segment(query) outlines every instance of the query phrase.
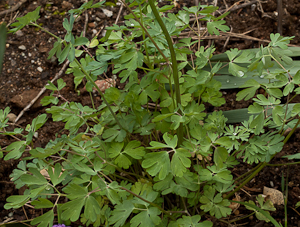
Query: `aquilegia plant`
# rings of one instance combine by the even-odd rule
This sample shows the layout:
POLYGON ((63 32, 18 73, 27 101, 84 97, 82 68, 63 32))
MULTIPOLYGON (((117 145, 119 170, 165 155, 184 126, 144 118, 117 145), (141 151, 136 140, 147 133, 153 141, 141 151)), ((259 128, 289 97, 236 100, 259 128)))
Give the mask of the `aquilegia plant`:
MULTIPOLYGON (((55 214, 59 223, 68 225, 79 220, 83 225, 104 226, 195 226, 208 227, 213 225, 213 218, 225 220, 231 213, 229 198, 256 175, 281 149, 299 123, 300 104, 288 105, 292 96, 299 94, 300 72, 291 73, 284 67, 293 62, 284 51, 292 37, 284 38, 276 34, 271 34, 271 43, 265 47, 261 47, 257 53, 233 49, 226 52, 229 62, 211 62, 215 48, 201 46, 201 26, 206 25, 208 33, 218 35, 220 31, 229 30, 223 19, 227 13, 217 18, 212 14, 219 8, 213 6, 201 5, 182 9, 177 14, 165 12, 174 6, 158 8, 153 0, 143 1, 123 1, 129 12, 124 25, 107 27, 105 36, 99 40, 96 36, 90 41, 84 37, 74 37, 72 30, 77 17, 87 9, 102 7, 105 2, 95 3, 91 1, 74 10, 69 11, 70 19, 64 19, 63 26, 67 31, 63 39, 37 25, 40 7, 17 20, 12 26, 11 32, 15 32, 27 25, 36 26, 58 39, 49 53, 49 58, 55 55, 60 63, 68 59, 70 63, 67 73, 73 75, 76 89, 85 81, 85 88, 89 92, 96 88, 103 101, 100 106, 90 107, 61 98, 63 104, 57 105, 61 96, 59 92, 67 84, 60 78, 56 85, 50 82, 46 87, 52 91, 51 95, 43 98, 42 103, 54 121, 62 121, 69 133, 52 140, 44 147, 32 147, 33 134, 49 119, 43 114, 34 119, 25 129, 17 128, 13 131, 6 131, 8 108, 0 111, 0 131, 2 135, 17 135, 23 138, 2 149, 4 160, 21 158, 25 151, 31 155, 22 160, 11 176, 17 188, 27 186, 24 195, 9 196, 5 209, 18 208, 29 203, 37 209, 43 208, 46 212, 33 220, 31 224, 45 227, 53 225, 55 214), (238 126, 228 125, 221 110, 208 114, 204 105, 208 103, 216 107, 226 103, 220 92, 221 83, 213 78, 224 66, 234 76, 248 79, 237 96, 238 100, 253 98, 254 103, 247 110, 252 115, 238 126), (95 83, 108 69, 112 65, 112 72, 125 87, 121 90, 113 86, 102 92, 95 83), (241 162, 257 163, 255 168, 234 181, 230 169, 241 162), (194 41, 190 38, 180 38, 180 34, 187 30, 200 38, 194 41), (285 138, 282 133, 288 128, 294 129, 285 138), (266 83, 256 82, 256 77, 265 77, 266 83), (265 90, 265 94, 256 95, 256 91, 261 88, 265 90), (280 101, 283 96, 289 101, 283 105, 280 101), (95 49, 95 57, 88 52, 91 48, 95 49), (192 16, 196 24, 189 23, 192 16)), ((273 206, 263 206, 263 200, 259 209, 273 210, 273 206)), ((256 207, 251 202, 249 207, 256 207)))

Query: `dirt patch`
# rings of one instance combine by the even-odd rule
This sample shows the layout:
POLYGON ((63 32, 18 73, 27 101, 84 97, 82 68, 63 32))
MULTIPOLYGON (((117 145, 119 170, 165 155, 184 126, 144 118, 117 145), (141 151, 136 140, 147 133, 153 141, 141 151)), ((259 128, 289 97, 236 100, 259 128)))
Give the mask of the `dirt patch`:
MULTIPOLYGON (((8 106, 12 109, 12 113, 16 115, 31 101, 44 85, 56 75, 63 65, 58 65, 57 59, 47 59, 47 54, 52 47, 55 40, 45 33, 32 27, 26 27, 15 35, 9 33, 0 84, 0 108, 3 109, 8 106)), ((288 178, 288 226, 300 226, 299 215, 294 209, 295 205, 300 199, 300 178, 299 174, 300 168, 297 164, 289 168, 285 166, 275 167, 267 167, 240 192, 239 196, 246 200, 253 199, 265 186, 281 190, 281 181, 282 175, 288 178)), ((256 3, 232 12, 226 19, 227 25, 232 28, 231 32, 243 34, 260 39, 268 40, 270 34, 277 32, 276 0, 267 0, 260 5, 256 3)), ((53 0, 50 5, 44 0, 29 0, 18 9, 20 16, 34 10, 37 6, 41 6, 41 17, 38 22, 59 37, 64 37, 64 30, 62 26, 63 14, 70 9, 79 7, 83 2, 74 0, 68 1, 53 0)), ((10 181, 9 175, 16 166, 18 160, 4 162, 0 159, 0 223, 11 218, 20 221, 33 218, 42 213, 29 208, 14 210, 3 210, 6 198, 19 192, 10 181)), ((300 41, 300 14, 300 2, 296 0, 283 0, 283 36, 296 36, 291 43, 297 45, 300 41)), ((104 25, 111 25, 115 22, 119 9, 108 7, 113 12, 113 16, 109 18, 99 8, 89 12, 89 20, 86 33, 88 38, 92 38, 94 34, 102 30, 104 25)), ((213 41, 219 53, 231 48, 245 49, 250 48, 256 48, 267 43, 233 36, 229 38, 215 39, 213 41)), ((38 137, 35 141, 35 146, 45 146, 50 139, 54 139, 56 133, 62 134, 64 125, 60 122, 47 122, 38 132, 38 137)), ((60 93, 69 101, 80 102, 84 105, 92 106, 89 95, 83 93, 80 97, 75 89, 72 76, 63 74, 62 78, 68 84, 60 93)), ((248 107, 249 102, 235 102, 237 90, 222 90, 226 103, 223 110, 242 108, 248 107)), ((23 129, 35 117, 45 112, 45 108, 36 102, 22 117, 18 123, 23 129)), ((300 135, 297 131, 286 145, 280 155, 287 154, 293 154, 299 152, 300 142, 300 135)), ((249 218, 235 223, 250 226, 273 226, 264 222, 260 223, 254 219, 249 218)), ((275 219, 283 224, 284 216, 284 209, 283 205, 277 205, 277 211, 271 214, 275 219)), ((239 176, 252 168, 247 165, 238 165, 233 171, 234 175, 239 176)), ((79 36, 82 30, 85 19, 83 15, 73 29, 74 33, 79 36)), ((219 1, 220 10, 225 9, 234 5, 237 1, 231 0, 219 1)), ((0 136, 0 147, 6 147, 14 140, 10 137, 0 136)), ((9 4, 14 5, 18 1, 10 0, 0 1, 0 11, 6 9, 9 4)), ((8 14, 3 20, 9 23, 16 12, 8 14)), ((180 5, 189 7, 193 5, 195 1, 185 1, 180 5)), ((275 158, 271 163, 284 163, 285 160, 275 158)), ((100 97, 95 97, 95 105, 100 105, 100 97)), ((242 208, 240 212, 243 215, 250 213, 242 208)), ((207 45, 209 41, 205 40, 202 45, 207 45)), ((205 5, 205 0, 200 2, 205 5)))

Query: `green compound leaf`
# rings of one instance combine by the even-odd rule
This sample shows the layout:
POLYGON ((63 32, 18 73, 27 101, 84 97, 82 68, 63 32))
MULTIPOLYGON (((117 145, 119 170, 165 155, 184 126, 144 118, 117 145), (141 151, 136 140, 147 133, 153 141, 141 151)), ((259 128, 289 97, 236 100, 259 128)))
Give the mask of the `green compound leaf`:
MULTIPOLYGON (((212 166, 208 166, 207 169, 209 169, 212 173, 211 172, 212 178, 212 180, 214 180, 221 183, 228 184, 232 184, 232 182, 233 176, 232 176, 230 171, 225 169, 226 168, 220 169, 216 169, 218 168, 214 165, 212 166)), ((206 171, 206 177, 210 177, 209 176, 206 171)))
POLYGON ((291 81, 295 84, 300 84, 300 70, 298 70, 294 76, 293 75, 293 80, 291 81))
POLYGON ((8 202, 4 205, 5 210, 6 209, 16 208, 14 209, 16 209, 23 206, 29 199, 31 197, 28 195, 15 195, 8 197, 6 201, 8 202))
POLYGON ((225 25, 223 25, 223 24, 227 23, 223 20, 219 21, 215 21, 209 22, 207 24, 207 30, 212 36, 214 32, 217 36, 218 35, 220 34, 218 30, 218 29, 224 32, 228 31, 229 29, 229 27, 225 25))
POLYGON ((125 151, 122 151, 124 144, 125 143, 116 143, 112 144, 112 147, 107 151, 110 153, 109 157, 112 158, 116 158, 115 161, 116 164, 120 167, 126 169, 130 168, 129 167, 132 163, 129 157, 127 156, 129 156, 135 159, 140 159, 144 156, 145 152, 143 147, 140 147, 140 142, 135 140, 128 143, 124 150, 125 151))
POLYGON ((178 139, 177 140, 177 135, 176 135, 173 137, 172 135, 168 135, 167 131, 165 134, 164 132, 163 138, 166 143, 167 144, 159 143, 161 142, 151 141, 150 144, 152 146, 147 148, 150 149, 155 149, 166 148, 170 148, 174 150, 176 148, 178 139))
POLYGON ((125 222, 131 213, 134 209, 135 208, 131 201, 127 200, 126 200, 121 204, 116 205, 113 211, 112 210, 112 214, 108 221, 109 221, 110 225, 115 224, 112 226, 116 227, 119 227, 124 225, 125 222))
POLYGON ((163 136, 163 138, 166 143, 170 148, 175 149, 177 145, 177 139, 178 141, 177 136, 176 134, 174 137, 172 135, 168 135, 168 133, 165 133, 163 136))
POLYGON ((96 175, 97 173, 91 168, 86 164, 82 162, 78 162, 80 163, 72 164, 75 169, 81 172, 91 175, 96 175))
POLYGON ((190 152, 188 150, 181 148, 179 148, 174 151, 174 153, 171 163, 171 169, 174 176, 182 177, 183 175, 191 165, 191 160, 189 159, 191 156, 190 152))
POLYGON ((232 74, 234 76, 239 77, 243 76, 247 69, 238 65, 234 63, 230 62, 229 65, 228 72, 232 74))
POLYGON ((167 176, 171 169, 170 165, 170 161, 168 152, 164 151, 159 152, 149 153, 145 155, 145 159, 142 163, 142 167, 145 168, 150 175, 155 176, 159 173, 158 178, 159 176, 159 180, 163 180, 167 176))
POLYGON ((112 204, 119 204, 121 199, 120 195, 117 192, 117 191, 120 192, 120 187, 118 183, 114 181, 115 182, 113 182, 106 187, 106 196, 108 197, 112 204))
POLYGON ((270 36, 271 41, 268 46, 276 47, 280 47, 282 49, 286 49, 288 48, 287 44, 289 44, 291 39, 295 37, 294 36, 292 37, 284 37, 280 36, 280 34, 279 33, 273 34, 273 32, 270 36))
POLYGON ((262 106, 265 105, 276 105, 280 104, 280 100, 276 99, 273 97, 272 96, 267 98, 263 95, 262 94, 258 94, 256 97, 258 98, 253 98, 253 100, 257 103, 262 106))
POLYGON ((210 221, 199 222, 201 218, 201 216, 199 215, 195 215, 193 216, 183 216, 175 222, 177 223, 171 226, 174 227, 193 227, 212 227, 213 225, 214 224, 210 221))
POLYGON ((75 47, 78 46, 82 45, 86 45, 89 41, 86 37, 79 37, 75 39, 74 47, 75 45, 75 47))
POLYGON ((26 143, 25 141, 17 141, 10 144, 10 145, 6 147, 6 151, 9 152, 4 158, 5 161, 12 159, 16 159, 20 158, 23 152, 25 151, 26 143))
POLYGON ((207 186, 207 184, 204 188, 204 195, 200 198, 200 202, 205 205, 200 206, 202 207, 200 208, 207 212, 209 211, 210 215, 214 216, 217 218, 225 217, 230 214, 231 214, 232 210, 229 208, 227 207, 231 204, 230 203, 227 199, 223 199, 221 193, 217 193, 219 194, 215 195, 215 188, 211 186, 207 186))
POLYGON ((84 216, 91 221, 94 222, 96 221, 97 217, 101 212, 101 208, 98 202, 92 195, 88 196, 85 202, 84 216))
POLYGON ((247 209, 255 210, 255 212, 259 212, 260 213, 264 216, 266 216, 264 217, 273 223, 271 224, 275 224, 273 225, 277 227, 282 227, 282 225, 275 220, 269 213, 269 212, 266 211, 255 205, 253 201, 245 202, 235 201, 231 201, 229 202, 233 202, 241 204, 247 207, 247 209))
POLYGON ((296 154, 284 156, 281 157, 283 158, 288 158, 289 160, 296 159, 300 159, 300 153, 298 153, 296 154))
POLYGON ((145 93, 148 95, 146 96, 149 96, 155 103, 157 100, 160 96, 160 92, 158 91, 159 85, 158 83, 153 83, 145 89, 145 93))
POLYGON ((48 208, 52 208, 54 206, 52 202, 47 199, 41 198, 37 198, 39 199, 32 202, 31 201, 31 205, 33 205, 35 209, 48 208))
POLYGON ((141 143, 141 142, 134 140, 135 141, 130 141, 127 145, 124 150, 124 153, 128 154, 130 156, 135 159, 141 159, 145 154, 145 152, 144 147, 140 147, 141 143))
POLYGON ((34 22, 38 19, 40 18, 39 13, 41 6, 39 6, 33 11, 26 14, 25 16, 17 18, 18 21, 10 25, 17 28, 11 29, 9 33, 13 32, 14 33, 19 30, 20 30, 27 25, 31 24, 30 23, 30 22, 34 22))
POLYGON ((63 63, 64 61, 67 57, 70 51, 71 47, 71 43, 69 43, 64 49, 61 53, 58 60, 61 65, 62 61, 63 63))
POLYGON ((31 221, 31 225, 37 225, 38 223, 38 227, 46 227, 50 226, 49 227, 53 226, 54 217, 54 213, 53 210, 51 210, 46 213, 40 216, 35 218, 35 219, 31 221))
POLYGON ((48 171, 48 173, 50 177, 51 181, 53 185, 54 186, 55 186, 60 183, 64 180, 68 173, 67 171, 62 172, 62 169, 61 164, 57 163, 55 165, 54 172, 51 166, 49 166, 48 171))
POLYGON ((138 227, 136 226, 143 227, 154 227, 158 225, 161 221, 161 218, 157 215, 160 215, 161 211, 157 208, 155 207, 151 207, 145 211, 143 211, 138 214, 132 218, 130 222, 132 227, 138 227))
POLYGON ((48 54, 48 58, 47 58, 48 60, 52 58, 52 55, 53 57, 56 53, 56 57, 59 58, 61 51, 62 44, 61 40, 59 40, 55 42, 52 49, 50 50, 48 54))
POLYGON ((248 100, 254 96, 256 92, 256 90, 260 88, 260 84, 255 80, 253 79, 247 80, 245 84, 241 86, 241 88, 248 87, 249 87, 237 93, 237 97, 236 99, 237 101, 241 101, 243 99, 248 100))
POLYGON ((60 100, 56 97, 50 96, 44 96, 41 101, 40 104, 41 102, 42 106, 46 106, 52 103, 52 104, 56 105, 59 101, 60 100))
POLYGON ((25 184, 30 185, 44 185, 48 183, 48 182, 45 178, 37 169, 33 168, 29 168, 29 172, 33 174, 32 175, 26 174, 27 175, 22 175, 20 178, 25 184))
POLYGON ((293 92, 294 88, 294 84, 293 83, 289 83, 284 87, 283 94, 285 96, 289 95, 288 94, 293 92))
POLYGON ((106 130, 105 130, 102 136, 103 136, 104 139, 106 139, 105 142, 112 142, 114 140, 117 142, 122 142, 126 136, 126 131, 122 129, 121 130, 113 129, 115 128, 110 128, 106 130))
POLYGON ((218 169, 222 169, 223 167, 224 161, 225 163, 228 157, 228 151, 223 147, 217 147, 214 152, 214 162, 217 168, 218 169))
POLYGON ((224 136, 220 138, 215 141, 214 143, 219 145, 222 146, 227 147, 231 147, 232 145, 232 141, 229 137, 225 136, 224 136))
POLYGON ((177 17, 183 22, 182 26, 186 24, 189 24, 189 20, 190 18, 189 13, 185 11, 179 11, 177 17))
POLYGON ((124 143, 113 143, 111 148, 107 151, 110 153, 109 157, 112 158, 117 158, 113 161, 120 167, 123 168, 128 169, 131 164, 132 164, 128 157, 125 155, 121 153, 122 149, 124 145, 124 143))
POLYGON ((64 220, 70 220, 73 222, 77 221, 79 219, 81 212, 82 209, 85 203, 86 198, 82 197, 79 198, 74 200, 73 200, 63 204, 61 207, 61 211, 62 209, 63 211, 61 215, 61 218, 64 220))
POLYGON ((253 121, 251 122, 250 127, 253 128, 254 128, 254 132, 256 135, 260 134, 263 129, 264 125, 264 115, 265 114, 261 113, 259 115, 255 117, 253 121))
POLYGON ((114 87, 111 87, 105 90, 105 98, 106 98, 108 103, 112 103, 117 101, 119 98, 121 94, 120 90, 114 87))
POLYGON ((275 106, 272 112, 272 117, 274 122, 277 126, 281 126, 284 118, 285 110, 282 106, 275 106))
POLYGON ((254 104, 248 107, 248 112, 252 114, 261 113, 264 111, 264 108, 256 103, 254 103, 254 104))
POLYGON ((93 6, 93 2, 92 0, 87 2, 86 2, 81 5, 78 9, 74 9, 67 11, 71 14, 80 14, 84 11, 88 9, 95 8, 100 8, 105 2, 102 1, 102 2, 95 3, 93 6))
POLYGON ((236 48, 228 50, 224 53, 228 56, 229 61, 232 61, 243 51, 239 50, 237 49, 239 48, 236 48))
POLYGON ((71 46, 70 51, 68 54, 68 56, 67 56, 69 61, 70 61, 71 64, 74 60, 75 58, 75 50, 74 46, 71 46))
POLYGON ((174 115, 170 117, 172 118, 171 119, 172 123, 170 127, 170 129, 175 130, 179 127, 181 123, 183 123, 187 121, 187 117, 185 116, 174 115))
POLYGON ((67 195, 68 198, 72 200, 78 198, 82 198, 86 196, 88 192, 87 188, 76 184, 68 184, 63 190, 67 195))

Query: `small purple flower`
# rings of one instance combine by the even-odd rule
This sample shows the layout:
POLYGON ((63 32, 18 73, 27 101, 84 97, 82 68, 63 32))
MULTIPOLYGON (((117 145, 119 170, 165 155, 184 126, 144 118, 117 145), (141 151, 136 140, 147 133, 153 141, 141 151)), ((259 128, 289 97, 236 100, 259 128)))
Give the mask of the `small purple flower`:
POLYGON ((58 224, 56 225, 51 226, 54 227, 69 227, 71 226, 67 226, 63 224, 58 224))

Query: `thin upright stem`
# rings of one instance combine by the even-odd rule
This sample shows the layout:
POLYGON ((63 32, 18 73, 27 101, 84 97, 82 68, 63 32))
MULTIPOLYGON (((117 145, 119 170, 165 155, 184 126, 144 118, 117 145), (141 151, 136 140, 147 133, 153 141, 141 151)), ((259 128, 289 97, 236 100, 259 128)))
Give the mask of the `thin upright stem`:
POLYGON ((153 39, 152 37, 142 23, 131 9, 126 3, 124 0, 121 0, 122 2, 134 17, 137 22, 138 22, 149 38, 159 52, 165 60, 168 64, 169 63, 169 59, 163 54, 162 50, 161 50, 153 39))
MULTIPOLYGON (((181 102, 181 96, 179 83, 178 70, 176 56, 171 37, 157 10, 153 0, 149 0, 148 3, 149 1, 150 6, 155 17, 160 26, 167 41, 170 52, 172 65, 173 77, 175 85, 175 91, 177 106, 182 103, 181 102)), ((177 131, 178 141, 178 146, 182 145, 183 139, 183 125, 181 122, 180 125, 177 131)), ((178 112, 182 115, 182 112, 179 108, 178 112)), ((171 83, 170 86, 172 86, 171 83)))

